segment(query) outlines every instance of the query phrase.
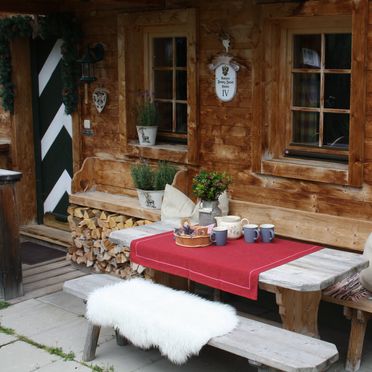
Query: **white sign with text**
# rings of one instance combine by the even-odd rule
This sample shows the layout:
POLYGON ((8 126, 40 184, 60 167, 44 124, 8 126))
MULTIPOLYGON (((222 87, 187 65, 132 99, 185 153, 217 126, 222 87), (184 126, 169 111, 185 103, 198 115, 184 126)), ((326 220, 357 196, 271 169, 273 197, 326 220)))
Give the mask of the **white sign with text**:
POLYGON ((237 80, 236 77, 237 76, 236 72, 231 65, 227 64, 222 64, 216 68, 215 73, 215 88, 217 97, 222 101, 226 102, 231 101, 234 97, 236 93, 237 80))
POLYGON ((215 89, 217 97, 223 102, 227 102, 232 100, 236 94, 237 88, 237 72, 240 67, 237 63, 233 61, 233 57, 225 54, 217 56, 209 66, 210 69, 215 72, 215 89))

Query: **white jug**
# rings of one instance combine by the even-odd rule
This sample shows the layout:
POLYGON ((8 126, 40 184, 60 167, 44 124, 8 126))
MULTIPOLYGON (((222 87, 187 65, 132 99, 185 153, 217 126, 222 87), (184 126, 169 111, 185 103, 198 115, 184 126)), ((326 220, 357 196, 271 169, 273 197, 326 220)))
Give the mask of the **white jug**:
POLYGON ((242 226, 249 223, 248 219, 246 218, 241 219, 240 216, 228 215, 229 216, 215 217, 215 218, 217 222, 217 226, 227 228, 228 232, 228 239, 237 239, 241 237, 242 235, 242 226))

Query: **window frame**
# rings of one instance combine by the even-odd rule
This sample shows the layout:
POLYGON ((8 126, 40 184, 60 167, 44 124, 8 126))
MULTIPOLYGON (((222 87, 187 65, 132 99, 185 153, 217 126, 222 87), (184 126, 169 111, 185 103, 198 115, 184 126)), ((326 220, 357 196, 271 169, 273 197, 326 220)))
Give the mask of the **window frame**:
POLYGON ((256 172, 275 176, 300 179, 312 181, 361 187, 363 182, 364 133, 366 110, 366 74, 368 15, 368 3, 363 2, 363 6, 353 7, 351 15, 299 17, 291 17, 264 20, 262 47, 257 49, 255 70, 257 77, 261 77, 262 83, 256 93, 258 106, 254 107, 253 120, 257 125, 253 132, 253 138, 259 139, 252 147, 252 170, 256 172), (288 125, 289 89, 287 72, 289 68, 287 53, 288 32, 292 29, 311 28, 313 33, 317 33, 317 29, 323 29, 330 33, 338 27, 344 29, 345 25, 351 28, 352 40, 351 63, 352 76, 351 80, 349 146, 348 162, 344 165, 338 162, 287 157, 283 155, 287 138, 287 131, 282 129, 288 125), (262 58, 266 62, 261 64, 262 58))
MULTIPOLYGON (((156 38, 173 38, 173 48, 175 45, 175 38, 180 37, 186 38, 186 43, 188 43, 187 34, 184 32, 182 27, 178 30, 172 27, 172 31, 169 31, 169 27, 164 26, 162 27, 158 27, 154 30, 153 28, 145 28, 144 33, 144 48, 145 62, 144 60, 145 67, 144 71, 145 75, 145 90, 149 91, 155 102, 157 101, 162 102, 172 102, 172 132, 158 130, 158 136, 161 135, 171 142, 172 139, 179 138, 187 140, 187 133, 180 133, 173 130, 176 126, 176 104, 180 103, 188 105, 188 91, 187 94, 186 100, 177 100, 176 98, 175 85, 173 86, 172 97, 171 99, 156 99, 154 96, 154 77, 153 73, 154 69, 153 62, 153 40, 156 38)), ((171 68, 173 74, 172 78, 173 84, 176 79, 176 71, 184 71, 188 72, 187 66, 178 68, 175 64, 175 54, 173 57, 173 64, 171 68)))
POLYGON ((192 8, 178 9, 144 12, 122 13, 118 15, 118 99, 119 108, 118 113, 120 144, 120 152, 124 155, 135 157, 171 161, 177 163, 199 165, 199 130, 198 123, 199 119, 198 104, 199 98, 197 92, 198 87, 197 42, 198 38, 197 25, 197 10, 192 8), (187 144, 181 144, 158 142, 153 146, 139 146, 136 131, 136 112, 135 108, 138 100, 138 93, 146 90, 149 86, 149 77, 147 65, 149 51, 146 45, 146 34, 151 31, 155 33, 168 28, 168 34, 176 30, 182 30, 182 35, 187 36, 187 125, 187 144))
MULTIPOLYGON (((289 28, 287 35, 287 53, 288 69, 286 73, 287 76, 290 95, 289 96, 286 110, 288 115, 286 122, 286 144, 285 149, 297 151, 302 151, 310 156, 317 153, 321 157, 322 154, 348 156, 349 154, 349 149, 344 150, 337 148, 331 149, 324 146, 322 147, 309 146, 300 144, 296 144, 292 142, 293 136, 293 122, 292 113, 295 111, 303 112, 307 110, 296 109, 295 107, 301 107, 293 105, 293 74, 297 72, 301 73, 304 69, 295 68, 293 65, 294 55, 294 45, 293 41, 294 35, 321 35, 321 43, 322 52, 321 61, 321 65, 318 71, 311 72, 320 76, 320 97, 319 108, 311 108, 308 112, 318 112, 320 115, 319 141, 323 134, 324 124, 324 113, 338 113, 349 114, 349 129, 350 127, 350 101, 349 104, 349 109, 332 109, 324 107, 324 78, 327 73, 332 73, 349 74, 351 78, 351 69, 326 69, 324 66, 324 34, 351 34, 351 23, 349 27, 339 27, 310 29, 304 28, 289 28)), ((323 160, 327 160, 325 156, 323 160)), ((351 93, 350 100, 351 102, 351 93)))

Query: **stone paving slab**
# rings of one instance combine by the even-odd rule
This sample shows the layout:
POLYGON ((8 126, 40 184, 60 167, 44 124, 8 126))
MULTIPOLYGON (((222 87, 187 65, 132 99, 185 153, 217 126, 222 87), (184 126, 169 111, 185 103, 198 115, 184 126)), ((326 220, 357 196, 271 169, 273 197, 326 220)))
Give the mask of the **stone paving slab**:
MULTIPOLYGON (((37 372, 92 372, 92 369, 82 365, 79 363, 72 361, 67 361, 62 360, 49 364, 37 370, 37 372)), ((121 371, 117 371, 115 372, 119 372, 121 371)))
POLYGON ((115 372, 122 372, 142 371, 144 367, 152 364, 162 358, 158 350, 153 349, 147 350, 143 350, 132 345, 120 346, 117 345, 115 340, 107 342, 100 345, 97 349, 96 354, 96 358, 89 363, 102 367, 113 367, 115 372))
POLYGON ((9 316, 13 314, 14 313, 14 309, 16 309, 18 315, 27 314, 29 310, 33 308, 41 302, 39 301, 34 299, 30 299, 30 300, 25 301, 15 304, 17 305, 12 305, 0 311, 0 320, 2 316, 9 316))
POLYGON ((42 332, 45 332, 62 325, 70 323, 76 319, 76 315, 52 305, 43 303, 39 301, 32 300, 32 303, 28 304, 26 311, 24 306, 18 306, 24 303, 22 303, 11 306, 0 312, 0 323, 5 327, 16 329, 17 333, 29 337, 36 335, 42 332))
POLYGON ((18 341, 2 347, 1 346, 0 351, 1 371, 8 372, 30 372, 35 370, 41 367, 45 367, 56 361, 60 360, 60 357, 50 354, 45 351, 32 346, 24 342, 18 341))
MULTIPOLYGON (((69 322, 65 322, 62 324, 57 324, 54 328, 46 330, 32 336, 33 340, 42 344, 54 347, 60 347, 67 353, 73 350, 76 356, 81 355, 83 350, 87 331, 88 322, 85 318, 79 317, 69 322)), ((113 328, 102 328, 99 339, 99 344, 109 341, 114 339, 115 336, 113 328)))
POLYGON ((58 292, 50 295, 45 296, 38 299, 39 301, 47 304, 51 304, 60 308, 66 311, 71 312, 77 315, 84 315, 86 307, 83 301, 67 293, 63 292, 58 292))
POLYGON ((0 333, 0 348, 3 345, 7 344, 13 341, 15 341, 18 339, 15 336, 2 333, 0 333))

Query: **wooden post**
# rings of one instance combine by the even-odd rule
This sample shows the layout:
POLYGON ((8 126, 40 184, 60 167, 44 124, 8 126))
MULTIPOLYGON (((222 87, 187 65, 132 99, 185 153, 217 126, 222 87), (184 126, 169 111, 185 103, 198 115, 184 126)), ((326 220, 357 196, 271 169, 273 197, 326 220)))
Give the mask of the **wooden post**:
POLYGON ((352 372, 359 370, 361 361, 364 341, 368 320, 370 317, 370 315, 363 311, 346 307, 344 307, 344 314, 346 318, 351 319, 351 329, 349 339, 348 351, 347 356, 345 370, 352 372))
POLYGON ((20 180, 22 173, 0 169, 0 297, 6 300, 22 296, 23 294, 21 258, 19 243, 19 230, 18 211, 16 203, 15 183, 20 180))
POLYGON ((318 311, 321 298, 321 291, 310 291, 306 292, 294 291, 284 288, 274 286, 270 291, 276 293, 276 301, 279 308, 279 313, 281 317, 284 329, 304 334, 313 337, 319 338, 318 325, 318 311))
POLYGON ((88 327, 85 343, 82 359, 82 360, 86 362, 95 359, 95 355, 99 336, 101 327, 93 324, 94 323, 89 322, 88 327))

